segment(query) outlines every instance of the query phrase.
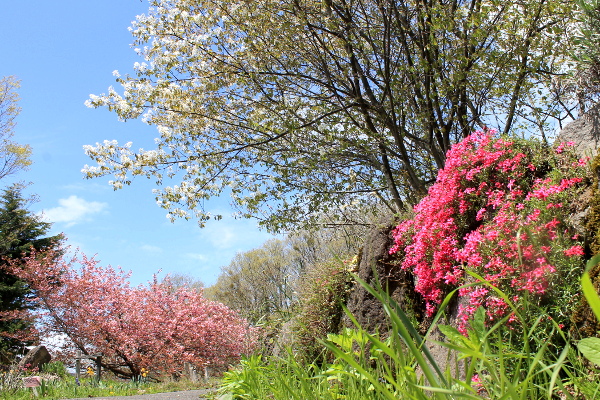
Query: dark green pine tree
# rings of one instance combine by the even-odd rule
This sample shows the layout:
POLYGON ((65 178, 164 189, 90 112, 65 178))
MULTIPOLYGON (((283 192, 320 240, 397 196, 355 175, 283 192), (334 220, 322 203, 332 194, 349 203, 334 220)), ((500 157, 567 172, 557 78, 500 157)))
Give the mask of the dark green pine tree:
MULTIPOLYGON (((42 221, 40 217, 27 209, 30 201, 24 198, 22 194, 23 185, 15 184, 4 190, 0 198, 0 311, 7 311, 31 309, 35 305, 28 301, 32 294, 26 283, 6 271, 3 267, 9 259, 19 259, 30 253, 31 249, 42 250, 58 247, 63 235, 47 236, 52 224, 42 221)), ((31 326, 31 322, 21 319, 0 319, 0 358, 10 358, 19 350, 28 344, 17 338, 13 337, 14 333, 27 331, 31 326)))

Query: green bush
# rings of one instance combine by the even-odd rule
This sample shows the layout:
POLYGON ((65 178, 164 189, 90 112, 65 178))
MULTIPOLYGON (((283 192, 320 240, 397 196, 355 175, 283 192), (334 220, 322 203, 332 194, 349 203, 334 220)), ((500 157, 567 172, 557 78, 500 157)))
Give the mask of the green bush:
POLYGON ((353 259, 343 262, 335 260, 313 266, 303 278, 299 296, 300 309, 294 324, 295 329, 294 348, 297 357, 301 360, 311 362, 321 357, 323 352, 323 347, 319 341, 325 339, 329 333, 336 333, 340 331, 342 318, 344 314, 343 307, 354 284, 352 273, 357 267, 357 257, 353 259))
POLYGON ((68 376, 68 374, 65 366, 63 362, 58 361, 54 361, 56 362, 51 362, 43 365, 42 370, 43 373, 50 374, 56 376, 60 378, 64 378, 68 376))

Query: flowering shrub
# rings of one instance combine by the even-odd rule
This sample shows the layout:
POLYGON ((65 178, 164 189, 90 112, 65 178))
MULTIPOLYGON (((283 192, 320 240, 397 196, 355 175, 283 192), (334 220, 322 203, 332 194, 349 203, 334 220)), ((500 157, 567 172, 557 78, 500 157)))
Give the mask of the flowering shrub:
MULTIPOLYGON (((403 254, 402 268, 411 269, 417 278, 416 289, 424 297, 428 315, 432 315, 448 290, 469 281, 464 269, 473 270, 517 301, 526 295, 531 299, 558 301, 568 298, 574 294, 560 285, 559 280, 567 280, 581 268, 584 251, 581 238, 572 232, 565 218, 587 175, 586 160, 578 160, 570 150, 570 144, 562 144, 552 152, 542 150, 537 142, 518 139, 497 138, 493 130, 476 132, 451 148, 447 155, 446 165, 424 199, 414 209, 415 217, 400 224, 394 231, 395 244, 389 252, 403 254)), ((459 315, 464 329, 465 323, 478 307, 484 306, 491 320, 508 314, 508 304, 492 291, 482 285, 460 289, 459 295, 468 298, 468 304, 460 306, 459 315)))

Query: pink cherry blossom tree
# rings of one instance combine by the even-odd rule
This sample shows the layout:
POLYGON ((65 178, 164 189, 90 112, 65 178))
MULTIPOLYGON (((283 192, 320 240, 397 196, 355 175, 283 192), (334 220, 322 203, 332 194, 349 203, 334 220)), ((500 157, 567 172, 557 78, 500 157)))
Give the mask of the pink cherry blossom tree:
POLYGON ((143 368, 160 373, 173 373, 181 370, 185 361, 200 367, 210 365, 225 365, 238 359, 242 353, 253 350, 255 329, 233 311, 220 303, 207 300, 200 292, 182 288, 174 290, 165 282, 132 287, 128 280, 129 275, 120 269, 100 266, 97 261, 84 255, 76 256, 67 261, 52 251, 33 253, 22 261, 9 267, 12 271, 27 282, 35 292, 43 312, 38 315, 38 324, 45 335, 65 334, 71 345, 70 351, 78 350, 87 355, 102 352, 102 366, 122 377, 139 377, 143 368))

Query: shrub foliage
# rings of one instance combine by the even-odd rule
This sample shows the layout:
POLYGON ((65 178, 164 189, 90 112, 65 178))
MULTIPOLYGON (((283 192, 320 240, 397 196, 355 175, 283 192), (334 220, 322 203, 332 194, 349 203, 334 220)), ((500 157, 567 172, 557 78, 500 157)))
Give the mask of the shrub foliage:
POLYGON ((344 313, 342 306, 346 301, 354 282, 352 275, 356 268, 357 259, 356 258, 343 262, 333 260, 316 265, 308 272, 304 278, 301 292, 299 293, 300 309, 295 322, 296 333, 295 344, 295 349, 300 359, 312 361, 318 358, 323 350, 323 346, 319 341, 327 338, 328 333, 337 333, 340 329, 341 321, 344 313))
MULTIPOLYGON (((564 216, 573 213, 577 203, 573 201, 579 197, 589 181, 587 161, 578 159, 570 149, 569 143, 551 149, 535 141, 514 138, 498 137, 494 130, 476 131, 448 152, 446 165, 424 199, 416 206, 414 218, 401 223, 395 230, 395 244, 391 251, 403 256, 402 268, 411 269, 417 278, 416 289, 426 300, 428 314, 432 315, 448 291, 471 281, 465 270, 472 270, 510 296, 514 303, 525 298, 548 308, 552 316, 561 320, 568 320, 568 310, 573 310, 584 253, 583 239, 564 216)), ((463 329, 468 320, 479 307, 485 307, 490 320, 497 320, 511 312, 507 303, 488 287, 474 285, 460 289, 459 294, 469 300, 458 309, 463 329)))

